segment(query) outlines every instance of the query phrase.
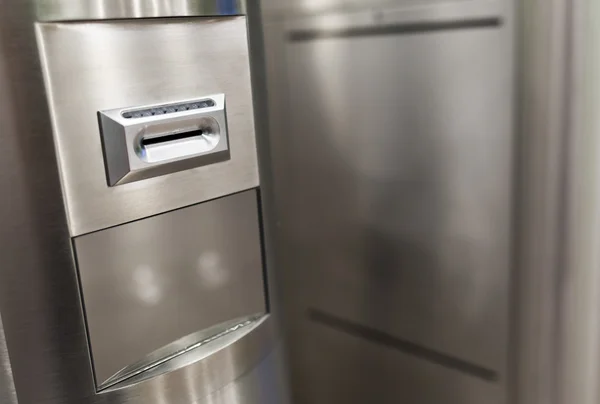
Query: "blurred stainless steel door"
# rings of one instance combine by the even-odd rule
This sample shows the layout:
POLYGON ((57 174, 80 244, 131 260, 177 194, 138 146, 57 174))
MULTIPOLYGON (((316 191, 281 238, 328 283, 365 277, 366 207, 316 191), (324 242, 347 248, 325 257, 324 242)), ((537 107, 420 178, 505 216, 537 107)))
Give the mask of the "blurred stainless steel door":
POLYGON ((301 402, 313 402, 370 400, 381 403, 404 399, 414 402, 502 403, 506 400, 512 217, 514 143, 512 106, 514 93, 511 10, 504 2, 459 2, 449 5, 422 5, 420 16, 406 6, 335 11, 330 15, 300 16, 288 13, 280 25, 281 51, 271 54, 272 70, 280 69, 287 82, 271 92, 282 123, 279 132, 273 132, 276 194, 281 225, 281 256, 284 308, 290 335, 291 365, 301 402))
POLYGON ((286 229, 298 253, 294 268, 302 269, 307 283, 316 287, 305 300, 312 308, 423 344, 431 349, 484 368, 493 380, 504 366, 506 354, 506 324, 511 193, 511 76, 502 47, 502 30, 491 21, 491 25, 438 32, 392 32, 379 35, 293 41, 289 46, 291 127, 288 153, 290 160, 300 163, 286 174, 293 176, 286 229))
POLYGON ((597 320, 593 320, 598 300, 597 228, 596 169, 598 129, 591 106, 597 106, 597 29, 593 29, 598 10, 593 1, 439 1, 263 0, 274 185, 278 211, 277 251, 295 397, 302 403, 388 402, 451 403, 594 403, 598 396, 597 320))

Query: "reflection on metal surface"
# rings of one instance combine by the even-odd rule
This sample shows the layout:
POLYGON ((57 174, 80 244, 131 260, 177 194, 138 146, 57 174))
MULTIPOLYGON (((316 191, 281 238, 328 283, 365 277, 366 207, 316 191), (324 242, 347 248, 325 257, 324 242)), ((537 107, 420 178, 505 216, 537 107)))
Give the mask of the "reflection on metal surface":
POLYGON ((161 289, 162 280, 157 278, 157 273, 149 265, 141 264, 132 271, 132 279, 133 284, 131 288, 142 302, 150 306, 154 306, 161 302, 164 295, 162 288, 161 289))
MULTIPOLYGON (((287 397, 287 393, 285 386, 282 367, 279 359, 282 355, 278 346, 274 349, 262 362, 234 382, 227 385, 207 397, 198 403, 215 404, 289 404, 290 402, 287 397), (266 378, 265 375, 272 375, 266 378)), ((196 383, 191 374, 187 376, 190 384, 196 383)), ((168 401, 163 401, 163 403, 171 403, 168 401)))
POLYGON ((94 20, 169 17, 210 16, 240 15, 245 13, 245 4, 243 0, 33 0, 38 21, 94 20))
MULTIPOLYGON (((194 402, 230 383, 260 364, 262 360, 275 349, 275 336, 273 323, 269 316, 264 316, 251 324, 238 330, 211 341, 205 345, 181 355, 129 378, 100 392, 102 396, 118 396, 124 393, 139 394, 140 404, 145 399, 167 402, 194 402), (195 380, 191 387, 186 389, 189 380, 195 380), (160 394, 156 394, 159 387, 160 394)), ((278 375, 265 373, 268 378, 279 382, 278 375)), ((272 386, 271 390, 276 391, 277 386, 272 386)), ((251 396, 257 393, 251 393, 248 399, 252 400, 251 396)), ((269 383, 265 378, 262 383, 269 383)), ((284 401, 280 396, 276 399, 284 401)))
POLYGON ((7 404, 17 404, 17 400, 12 373, 9 355, 6 343, 1 315, 0 318, 0 403, 7 404))
POLYGON ((225 260, 222 259, 218 252, 214 251, 204 251, 199 257, 197 263, 198 264, 196 269, 198 276, 198 280, 203 284, 210 288, 220 288, 230 280, 232 275, 231 271, 224 263, 225 260))
POLYGON ((164 372, 164 367, 171 371, 187 365, 192 361, 199 361, 243 337, 266 320, 267 315, 259 314, 240 319, 232 320, 186 336, 174 342, 151 353, 140 362, 122 369, 97 387, 101 390, 120 384, 114 388, 122 388, 124 384, 136 383, 156 375, 159 372, 164 372), (179 357, 183 355, 189 355, 184 359, 179 357), (133 380, 126 380, 132 378, 133 380))
POLYGON ((217 19, 164 19, 38 24, 37 29, 53 120, 54 134, 72 236, 76 236, 259 186, 250 75, 246 17, 225 17, 217 19), (210 94, 225 94, 227 102, 227 121, 228 143, 232 158, 220 162, 113 187, 107 186, 101 140, 98 130, 97 112, 123 106, 164 104, 180 100, 190 100, 210 94))
POLYGON ((121 369, 137 368, 157 351, 164 352, 161 348, 185 336, 235 319, 266 312, 258 216, 257 193, 253 190, 229 196, 79 237, 74 241, 81 281, 94 367, 98 385, 104 386, 122 378, 121 369), (199 259, 207 253, 219 266, 209 271, 224 270, 224 275, 215 283, 215 275, 206 282, 197 273, 199 259))

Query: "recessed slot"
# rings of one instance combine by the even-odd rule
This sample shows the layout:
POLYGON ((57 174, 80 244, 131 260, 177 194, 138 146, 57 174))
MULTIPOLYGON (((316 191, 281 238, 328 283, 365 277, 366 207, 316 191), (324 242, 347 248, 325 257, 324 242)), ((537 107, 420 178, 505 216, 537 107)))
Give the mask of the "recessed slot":
POLYGON ((222 139, 220 127, 217 121, 213 117, 207 116, 196 121, 196 127, 188 130, 181 130, 175 133, 169 132, 162 134, 159 128, 147 127, 144 133, 139 136, 136 148, 136 153, 141 160, 147 163, 157 163, 187 158, 213 152, 217 147, 222 139))
POLYGON ((190 131, 188 132, 176 133, 163 136, 149 137, 150 138, 143 137, 141 140, 141 145, 144 149, 147 146, 154 145, 193 138, 201 136, 204 134, 204 130, 200 129, 198 130, 190 131))

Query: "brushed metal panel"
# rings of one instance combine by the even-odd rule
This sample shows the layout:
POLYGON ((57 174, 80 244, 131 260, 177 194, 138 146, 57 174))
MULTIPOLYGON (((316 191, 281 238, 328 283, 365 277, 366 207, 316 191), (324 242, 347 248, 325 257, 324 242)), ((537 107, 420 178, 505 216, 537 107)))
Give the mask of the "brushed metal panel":
POLYGON ((37 25, 38 38, 52 114, 54 133, 71 233, 75 236, 255 187, 259 183, 258 176, 245 16, 214 19, 162 19, 112 22, 46 23, 37 25), (194 98, 223 92, 227 98, 227 114, 231 159, 220 163, 111 188, 106 185, 101 145, 96 112, 130 105, 158 104, 194 98))
POLYGON ((294 304, 318 308, 340 317, 380 329, 426 347, 504 373, 507 355, 512 187, 512 73, 510 61, 502 50, 506 44, 504 31, 495 27, 444 31, 298 41, 287 44, 290 110, 290 136, 285 138, 287 167, 276 174, 287 180, 283 217, 286 237, 290 244, 287 271, 296 274, 290 284, 294 304))
POLYGON ((281 375, 273 363, 279 361, 279 352, 270 350, 278 336, 273 329, 257 341, 252 334, 214 356, 174 374, 169 373, 121 390, 96 394, 71 242, 63 200, 49 114, 33 24, 35 20, 33 4, 29 1, 5 0, 0 8, 0 129, 1 151, 0 187, 6 191, 0 199, 0 216, 2 224, 0 250, 0 310, 10 358, 14 382, 20 404, 102 404, 111 403, 144 404, 164 404, 169 396, 172 402, 189 404, 203 401, 213 403, 287 403, 280 388, 281 375), (258 357, 270 356, 254 369, 236 367, 241 355, 256 355, 255 348, 264 349, 258 357), (222 374, 245 374, 238 382, 226 384, 215 383, 214 370, 220 367, 222 374))
POLYGON ((222 323, 266 312, 256 190, 241 193, 79 237, 74 240, 97 384, 102 384, 122 369, 136 364, 155 351, 185 336, 222 323))
POLYGON ((0 310, 7 344, 9 348, 14 382, 20 404, 37 404, 42 403, 63 404, 80 403, 84 391, 93 389, 86 338, 68 229, 51 132, 51 125, 33 27, 34 16, 29 1, 4 1, 0 10, 0 130, 0 139, 2 143, 0 165, 0 188, 6 191, 0 199, 1 238, 0 247, 0 310))
POLYGON ((275 349, 258 365, 249 372, 245 374, 234 382, 227 385, 221 389, 199 401, 198 404, 206 403, 207 404, 290 404, 291 401, 285 388, 284 374, 282 370, 281 359, 282 355, 280 345, 277 345, 275 349))
POLYGON ((241 0, 156 0, 149 1, 129 0, 33 0, 38 21, 96 20, 113 19, 172 17, 236 15, 245 14, 245 3, 241 0))

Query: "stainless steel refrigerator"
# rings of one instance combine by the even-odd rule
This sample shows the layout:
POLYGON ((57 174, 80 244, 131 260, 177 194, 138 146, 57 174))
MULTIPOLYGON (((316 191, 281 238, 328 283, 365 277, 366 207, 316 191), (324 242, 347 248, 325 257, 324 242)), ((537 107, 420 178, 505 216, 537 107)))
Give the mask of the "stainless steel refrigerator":
POLYGON ((594 404, 598 403, 600 272, 600 219, 600 79, 600 3, 594 0, 267 0, 243 3, 237 0, 4 0, 0 6, 0 393, 1 404, 238 404, 321 403, 594 404))
POLYGON ((280 368, 280 338, 274 315, 276 303, 270 297, 269 244, 265 208, 269 198, 262 188, 251 72, 249 27, 245 4, 235 1, 75 1, 3 1, 0 13, 0 88, 2 156, 2 242, 0 284, 0 400, 3 404, 166 403, 286 403, 285 378, 280 368))

